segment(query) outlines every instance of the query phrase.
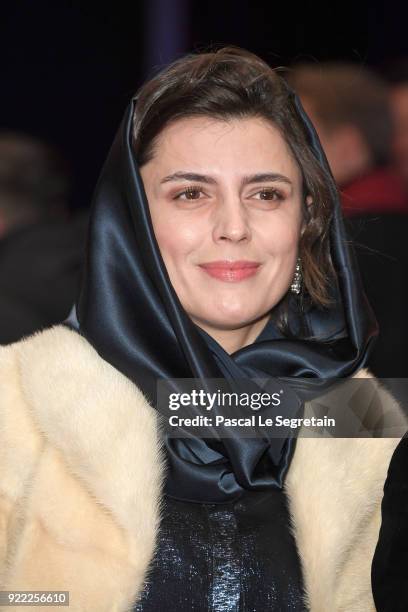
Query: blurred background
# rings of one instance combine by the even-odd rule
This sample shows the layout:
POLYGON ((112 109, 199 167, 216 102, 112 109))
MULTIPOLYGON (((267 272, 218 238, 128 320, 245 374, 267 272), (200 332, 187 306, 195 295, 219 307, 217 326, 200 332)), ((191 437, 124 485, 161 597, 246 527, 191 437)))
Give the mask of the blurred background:
POLYGON ((241 46, 263 57, 272 67, 288 66, 287 77, 298 92, 319 133, 341 193, 350 234, 355 244, 367 293, 380 323, 381 335, 369 365, 379 377, 408 377, 408 326, 407 305, 408 288, 408 40, 403 2, 333 2, 320 9, 310 3, 279 3, 264 1, 139 0, 132 3, 19 1, 3 4, 0 25, 1 102, 0 127, 0 344, 10 343, 36 330, 67 318, 77 290, 88 214, 93 188, 124 110, 134 92, 153 72, 185 53, 230 44, 241 46))

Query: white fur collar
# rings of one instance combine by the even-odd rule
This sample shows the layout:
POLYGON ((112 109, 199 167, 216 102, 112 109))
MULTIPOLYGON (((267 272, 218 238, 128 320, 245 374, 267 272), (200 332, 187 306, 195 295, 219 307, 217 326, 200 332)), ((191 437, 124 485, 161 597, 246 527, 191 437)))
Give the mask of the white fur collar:
MULTIPOLYGON (((28 412, 39 437, 58 451, 69 471, 84 487, 96 504, 106 509, 120 530, 116 552, 127 559, 128 573, 116 576, 112 591, 117 594, 116 604, 110 608, 103 608, 97 603, 82 607, 73 605, 71 610, 123 610, 138 596, 153 554, 158 530, 162 485, 164 477, 164 456, 158 433, 157 414, 134 384, 100 357, 84 338, 63 326, 56 326, 0 350, 0 383, 10 387, 3 397, 15 397, 15 380, 19 378, 24 402, 20 406, 14 399, 0 411, 0 418, 17 424, 28 412), (18 374, 11 367, 16 359, 18 374)), ((382 490, 390 458, 398 439, 331 440, 302 438, 298 441, 286 484, 293 529, 302 563, 307 597, 312 612, 374 612, 370 582, 371 561, 378 535, 382 490)), ((17 499, 20 480, 18 461, 14 456, 9 468, 16 473, 3 484, 0 476, 0 494, 17 499)), ((108 583, 101 566, 92 576, 93 584, 100 584, 102 596, 107 599, 108 583)), ((76 577, 78 597, 84 590, 84 600, 89 602, 88 583, 76 577)), ((0 448, 3 441, 6 456, 17 444, 0 433, 0 448)), ((380 389, 392 412, 400 414, 399 406, 385 391, 380 389)), ((47 500, 39 495, 35 510, 48 513, 47 500)), ((17 574, 23 584, 29 584, 28 574, 17 574)), ((368 370, 362 370, 356 376, 372 377, 368 370)), ((57 524, 62 510, 54 513, 57 524)), ((84 517, 84 533, 89 528, 84 517)))

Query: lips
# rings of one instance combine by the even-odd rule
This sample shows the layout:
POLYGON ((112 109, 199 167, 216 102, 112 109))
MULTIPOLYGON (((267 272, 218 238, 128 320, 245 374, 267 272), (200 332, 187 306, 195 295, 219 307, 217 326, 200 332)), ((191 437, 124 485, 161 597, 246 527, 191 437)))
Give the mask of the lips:
POLYGON ((257 273, 261 263, 245 260, 240 261, 216 261, 200 264, 200 268, 212 277, 225 282, 237 282, 253 276, 257 273))

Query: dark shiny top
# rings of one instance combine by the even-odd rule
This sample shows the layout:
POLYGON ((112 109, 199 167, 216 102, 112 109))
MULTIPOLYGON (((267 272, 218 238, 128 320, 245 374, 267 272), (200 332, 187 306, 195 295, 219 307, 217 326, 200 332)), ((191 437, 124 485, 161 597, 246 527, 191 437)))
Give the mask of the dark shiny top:
POLYGON ((306 612, 302 599, 302 576, 294 539, 289 529, 289 519, 285 493, 276 489, 263 492, 249 491, 237 502, 218 504, 189 503, 165 497, 162 522, 154 560, 139 601, 134 608, 134 612, 262 612, 266 611, 287 612, 306 612))

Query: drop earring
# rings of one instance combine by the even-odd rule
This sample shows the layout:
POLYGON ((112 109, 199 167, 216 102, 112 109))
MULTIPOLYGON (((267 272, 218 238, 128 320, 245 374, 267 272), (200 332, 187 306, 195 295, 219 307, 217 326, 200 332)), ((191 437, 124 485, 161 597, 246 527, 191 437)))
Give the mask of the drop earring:
POLYGON ((298 256, 296 264, 295 271, 292 283, 290 287, 291 291, 296 294, 299 294, 301 290, 302 280, 301 264, 301 260, 298 256))

